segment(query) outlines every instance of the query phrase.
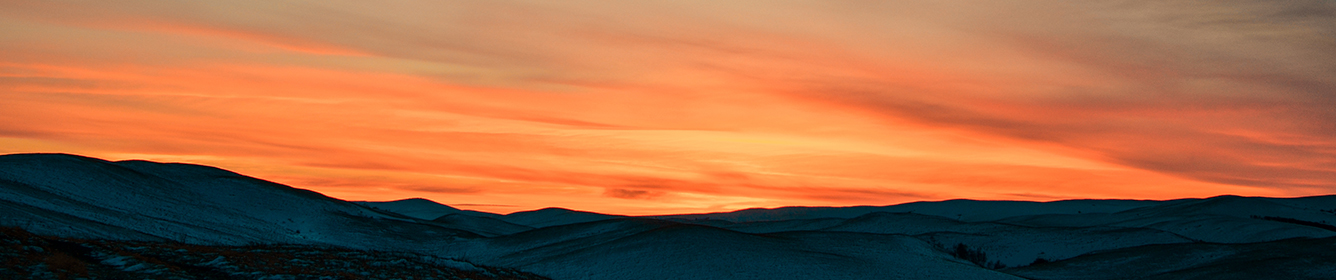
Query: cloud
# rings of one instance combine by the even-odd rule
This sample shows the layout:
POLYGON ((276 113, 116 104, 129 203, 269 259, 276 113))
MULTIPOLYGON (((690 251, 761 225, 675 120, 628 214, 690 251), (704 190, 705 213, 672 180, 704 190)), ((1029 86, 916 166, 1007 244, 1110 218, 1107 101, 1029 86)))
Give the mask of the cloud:
POLYGON ((920 201, 944 198, 942 196, 920 193, 898 191, 891 189, 854 189, 832 188, 805 188, 792 191, 800 192, 802 196, 814 199, 844 203, 868 205, 887 205, 883 201, 920 201))
POLYGON ((187 158, 349 199, 382 200, 421 196, 444 202, 540 208, 551 206, 618 213, 682 212, 721 207, 881 204, 948 198, 1013 199, 1018 197, 1171 198, 1219 195, 1302 195, 1331 193, 1336 183, 1336 98, 1329 94, 1336 84, 1335 6, 1328 1, 1109 1, 1081 3, 1066 1, 993 2, 960 0, 927 2, 751 1, 636 1, 619 3, 515 1, 457 2, 394 1, 371 3, 314 1, 214 3, 147 1, 70 5, 42 2, 0 2, 0 112, 0 136, 15 140, 5 151, 58 147, 102 157, 187 158))
POLYGON ((654 192, 643 190, 624 189, 616 188, 609 188, 605 190, 604 195, 611 197, 625 199, 651 199, 658 196, 663 194, 660 192, 654 192))
MULTIPOLYGON (((1016 38, 996 41, 990 48, 1013 50, 1024 59, 1059 65, 1064 68, 1046 67, 1041 74, 1068 78, 1055 82, 1030 77, 977 92, 950 91, 918 87, 893 79, 827 79, 800 81, 789 84, 808 90, 795 92, 797 96, 868 111, 894 118, 961 128, 1020 140, 1048 143, 1086 150, 1114 163, 1206 181, 1237 185, 1327 190, 1336 184, 1336 169, 1332 169, 1333 142, 1327 140, 1336 130, 1336 101, 1324 89, 1336 88, 1336 81, 1324 73, 1336 66, 1335 46, 1324 38, 1336 31, 1336 18, 1313 16, 1331 12, 1331 3, 1315 1, 1289 3, 1231 2, 1206 8, 1174 2, 1128 2, 1114 10, 1081 10, 1103 17, 1074 19, 1070 22, 1013 26, 1005 24, 967 26, 990 38, 1016 38)), ((989 84, 993 78, 964 71, 957 73, 960 80, 989 84)))
MULTIPOLYGON (((476 193, 482 191, 475 188, 462 187, 428 186, 423 186, 403 185, 401 186, 391 186, 392 188, 416 191, 433 193, 444 194, 476 193)), ((490 206, 499 206, 497 205, 487 205, 490 206)))

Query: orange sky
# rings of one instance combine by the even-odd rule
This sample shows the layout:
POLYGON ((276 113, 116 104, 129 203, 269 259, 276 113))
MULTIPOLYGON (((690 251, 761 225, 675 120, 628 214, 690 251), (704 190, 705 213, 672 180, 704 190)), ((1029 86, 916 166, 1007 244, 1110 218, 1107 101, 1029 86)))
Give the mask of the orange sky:
POLYGON ((463 208, 503 213, 553 207, 623 214, 664 214, 797 205, 881 205, 953 198, 1043 200, 1078 198, 1177 198, 1222 195, 1292 196, 1329 194, 1336 190, 1336 27, 1336 4, 1326 1, 931 1, 438 1, 163 1, 0 1, 0 153, 65 152, 114 160, 143 159, 212 165, 349 200, 387 200, 422 197, 463 208))

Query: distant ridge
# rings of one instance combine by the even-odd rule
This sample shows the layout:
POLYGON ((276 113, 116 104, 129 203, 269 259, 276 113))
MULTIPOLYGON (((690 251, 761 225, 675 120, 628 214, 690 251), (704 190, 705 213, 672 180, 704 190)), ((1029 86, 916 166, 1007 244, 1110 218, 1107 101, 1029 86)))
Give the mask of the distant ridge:
MULTIPOLYGON (((115 162, 66 154, 20 154, 0 156, 0 227, 14 227, 41 235, 103 240, 132 240, 213 245, 292 244, 313 248, 342 247, 367 251, 402 252, 464 260, 482 265, 513 267, 557 279, 1019 279, 1086 279, 1090 271, 1117 271, 1108 278, 1176 279, 1181 277, 1226 278, 1236 274, 1267 278, 1266 270, 1234 268, 1254 261, 1284 267, 1287 278, 1336 279, 1330 254, 1335 250, 1336 196, 1281 198, 1228 196, 1160 201, 1138 200, 1076 200, 1045 202, 955 200, 880 206, 749 209, 725 213, 632 217, 550 208, 501 215, 463 210, 422 199, 354 203, 212 167, 136 160, 115 162)), ((94 263, 117 263, 108 256, 83 256, 94 263)))
POLYGON ((806 206, 796 206, 773 208, 754 208, 727 212, 653 216, 659 218, 682 219, 710 219, 734 222, 747 222, 826 218, 851 218, 875 212, 892 212, 915 213, 946 217, 971 221, 985 221, 1017 216, 1052 214, 1107 213, 1160 204, 1161 201, 1147 200, 1068 200, 1048 202, 970 200, 963 199, 930 202, 915 202, 897 205, 883 206, 816 207, 806 206))
POLYGON ((482 217, 494 218, 502 216, 498 214, 468 210, 463 210, 423 198, 410 198, 401 200, 381 202, 363 201, 354 201, 354 203, 376 209, 399 214, 418 219, 431 220, 447 215, 454 214, 461 214, 482 217))
POLYGON ((627 216, 612 215, 566 209, 562 208, 546 208, 537 210, 517 212, 506 215, 500 218, 507 222, 539 228, 560 225, 599 221, 627 216))

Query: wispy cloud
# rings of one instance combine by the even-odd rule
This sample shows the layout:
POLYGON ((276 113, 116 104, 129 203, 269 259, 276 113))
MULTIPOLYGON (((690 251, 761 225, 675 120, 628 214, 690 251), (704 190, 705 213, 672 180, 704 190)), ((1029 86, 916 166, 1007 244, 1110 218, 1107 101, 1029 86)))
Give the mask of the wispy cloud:
POLYGON ((224 2, 137 1, 66 4, 55 2, 0 2, 0 152, 73 152, 97 156, 182 160, 219 166, 348 199, 383 200, 416 197, 504 212, 552 206, 629 214, 649 214, 792 205, 888 204, 926 199, 1103 198, 1169 198, 1225 194, 1300 195, 1330 193, 1336 186, 1336 76, 1336 6, 1327 1, 1190 1, 951 1, 924 3, 889 1, 642 1, 607 3, 521 1, 375 2, 286 1, 224 2))

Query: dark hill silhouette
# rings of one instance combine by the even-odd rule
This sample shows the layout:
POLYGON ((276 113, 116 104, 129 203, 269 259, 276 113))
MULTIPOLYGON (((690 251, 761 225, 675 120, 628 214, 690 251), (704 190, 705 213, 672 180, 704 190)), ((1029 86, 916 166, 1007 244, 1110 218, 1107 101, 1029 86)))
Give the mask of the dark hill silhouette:
MULTIPOLYGON (((76 238, 90 242, 148 242, 222 248, 231 245, 291 246, 372 252, 392 252, 471 261, 483 265, 518 268, 558 279, 1015 279, 1086 278, 1092 270, 1116 278, 1232 278, 1236 271, 1252 277, 1269 277, 1251 263, 1285 266, 1284 277, 1329 279, 1334 232, 1324 225, 1336 224, 1336 196, 1277 198, 1227 196, 1163 201, 1127 200, 1077 200, 1046 202, 955 200, 882 206, 749 209, 735 212, 647 217, 630 217, 554 208, 500 215, 463 210, 422 199, 381 202, 350 202, 208 166, 140 161, 114 162, 66 154, 0 155, 0 224, 55 238, 76 238), (989 270, 997 264, 1020 268, 989 270)), ((82 262, 118 263, 118 256, 87 255, 82 262)), ((207 260, 173 259, 188 264, 207 260)), ((302 249, 293 252, 334 252, 302 249)))

